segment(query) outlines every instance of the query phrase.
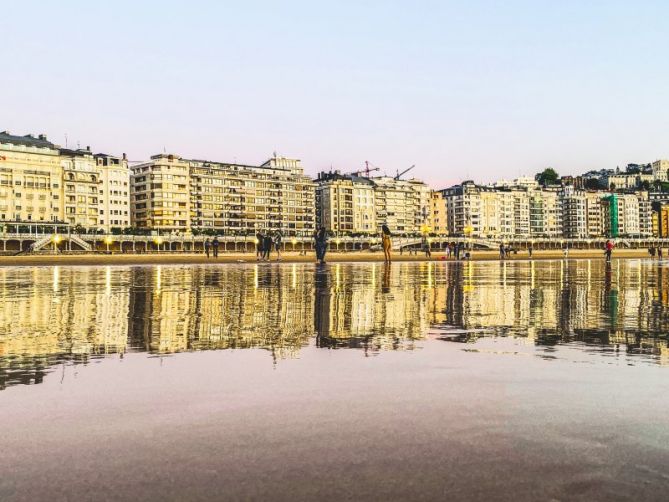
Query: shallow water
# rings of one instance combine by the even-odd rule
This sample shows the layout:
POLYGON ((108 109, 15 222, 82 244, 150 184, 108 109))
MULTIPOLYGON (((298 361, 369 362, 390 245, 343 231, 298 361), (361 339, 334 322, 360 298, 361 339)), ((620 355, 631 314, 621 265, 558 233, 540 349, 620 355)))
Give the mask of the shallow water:
POLYGON ((337 264, 320 267, 302 264, 124 267, 0 268, 0 500, 73 499, 343 499, 663 499, 669 486, 669 429, 666 425, 669 408, 669 263, 646 260, 615 261, 608 267, 600 260, 449 263, 337 264))

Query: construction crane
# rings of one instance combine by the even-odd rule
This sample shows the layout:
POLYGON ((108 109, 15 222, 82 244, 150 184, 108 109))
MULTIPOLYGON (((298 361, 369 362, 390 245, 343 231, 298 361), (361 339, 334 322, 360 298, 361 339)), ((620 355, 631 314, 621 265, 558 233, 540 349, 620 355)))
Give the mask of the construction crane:
POLYGON ((394 178, 396 181, 400 179, 403 175, 415 168, 415 165, 413 165, 411 166, 400 173, 398 169, 396 176, 394 178))
POLYGON ((365 167, 364 169, 348 173, 346 174, 358 176, 364 173, 365 177, 369 178, 371 172, 379 171, 381 169, 378 167, 371 167, 370 169, 370 163, 367 161, 365 161, 365 167))

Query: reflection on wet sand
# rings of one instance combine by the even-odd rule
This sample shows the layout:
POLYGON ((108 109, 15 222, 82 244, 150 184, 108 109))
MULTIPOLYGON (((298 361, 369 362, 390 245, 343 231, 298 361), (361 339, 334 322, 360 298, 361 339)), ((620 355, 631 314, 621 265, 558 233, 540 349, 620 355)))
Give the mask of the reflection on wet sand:
POLYGON ((650 361, 666 362, 669 321, 669 265, 650 261, 618 261, 607 267, 601 260, 580 261, 429 263, 307 265, 303 264, 234 266, 71 267, 0 268, 0 388, 21 383, 39 383, 56 363, 88 361, 92 358, 134 350, 160 354, 197 350, 258 348, 268 350, 274 359, 296 356, 305 344, 325 348, 356 348, 370 355, 386 350, 411 349, 430 332, 445 341, 474 343, 484 336, 514 336, 549 352, 551 347, 571 344, 583 351, 641 354, 650 361))

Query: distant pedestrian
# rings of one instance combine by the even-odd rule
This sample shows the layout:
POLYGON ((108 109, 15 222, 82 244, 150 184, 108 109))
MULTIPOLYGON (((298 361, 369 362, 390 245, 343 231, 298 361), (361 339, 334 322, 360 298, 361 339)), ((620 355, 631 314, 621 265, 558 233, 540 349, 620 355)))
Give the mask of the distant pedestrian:
POLYGON ((211 257, 210 256, 210 251, 211 243, 209 239, 210 238, 206 238, 204 242, 204 250, 207 258, 211 257))
POLYGON ((325 227, 321 226, 317 231, 314 236, 314 242, 317 262, 320 264, 325 264, 325 257, 327 250, 327 240, 328 236, 325 227))
POLYGON ((648 248, 648 252, 652 259, 653 258, 654 258, 656 253, 655 252, 655 248, 651 246, 651 247, 648 248))
POLYGON ((533 249, 533 245, 531 244, 529 244, 528 247, 528 255, 531 260, 532 257, 533 249))
POLYGON ((424 235, 422 238, 422 247, 424 252, 426 256, 426 258, 431 258, 431 254, 430 243, 428 237, 424 235))
POLYGON ((214 259, 218 257, 219 243, 217 236, 215 236, 212 242, 213 255, 214 259))
POLYGON ((277 253, 277 261, 281 260, 281 250, 282 238, 282 234, 280 230, 276 231, 278 232, 275 232, 273 241, 276 253, 277 253))
POLYGON ((388 226, 384 223, 382 226, 382 244, 384 255, 384 260, 387 264, 391 262, 391 251, 392 243, 391 238, 392 234, 388 226))
POLYGON ((505 247, 503 243, 501 243, 499 247, 499 254, 500 260, 504 260, 506 256, 506 251, 505 247))
POLYGON ((264 261, 268 261, 270 260, 271 250, 273 242, 272 236, 268 232, 263 238, 263 259, 264 261))
POLYGON ((611 261, 612 251, 614 247, 614 243, 610 240, 607 240, 605 244, 605 253, 606 261, 609 262, 611 261))
POLYGON ((563 255, 565 259, 567 259, 569 254, 569 245, 567 244, 565 244, 565 246, 563 250, 563 255))
POLYGON ((264 235, 259 230, 256 234, 256 258, 258 262, 262 259, 263 255, 264 235))

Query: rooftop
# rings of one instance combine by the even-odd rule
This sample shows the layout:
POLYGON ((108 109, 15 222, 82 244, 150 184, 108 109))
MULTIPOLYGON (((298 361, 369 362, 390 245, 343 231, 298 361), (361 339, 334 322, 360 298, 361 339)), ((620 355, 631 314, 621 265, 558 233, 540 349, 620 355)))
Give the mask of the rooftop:
POLYGON ((48 141, 46 135, 41 134, 37 137, 31 134, 23 136, 12 135, 9 131, 2 131, 0 134, 0 143, 8 143, 17 145, 32 146, 42 148, 47 148, 54 149, 59 147, 48 141))

